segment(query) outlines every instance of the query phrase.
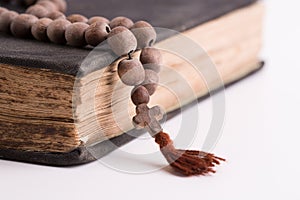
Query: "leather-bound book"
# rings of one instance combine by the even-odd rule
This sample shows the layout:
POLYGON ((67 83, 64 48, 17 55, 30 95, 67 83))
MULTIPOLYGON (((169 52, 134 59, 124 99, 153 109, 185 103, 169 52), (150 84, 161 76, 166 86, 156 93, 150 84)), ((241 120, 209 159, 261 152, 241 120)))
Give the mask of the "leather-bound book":
MULTIPOLYGON (((97 159, 87 149, 91 148, 99 152, 98 157, 103 156, 138 136, 144 132, 134 130, 131 120, 135 108, 130 101, 130 88, 121 84, 116 71, 117 60, 109 56, 109 52, 100 47, 94 49, 90 47, 77 48, 66 45, 60 45, 28 39, 22 39, 0 33, 0 158, 33 163, 58 166, 66 166, 86 163, 97 159)), ((178 109, 186 107, 191 102, 209 95, 209 89, 216 90, 223 85, 228 86, 259 70, 263 64, 259 58, 259 54, 262 42, 262 25, 264 10, 263 4, 254 0, 185 0, 129 0, 125 1, 117 0, 104 2, 97 0, 73 0, 68 2, 67 14, 79 13, 89 17, 100 15, 111 19, 117 16, 125 16, 130 18, 134 21, 145 20, 151 23, 155 27, 172 30, 175 34, 167 34, 163 31, 158 31, 158 40, 155 46, 159 48, 168 48, 172 49, 174 45, 191 53, 191 57, 205 69, 213 66, 217 71, 223 83, 208 82, 201 76, 194 73, 190 63, 180 56, 162 50, 164 67, 160 73, 160 81, 165 87, 159 86, 156 92, 151 98, 150 105, 159 105, 165 110, 168 117, 172 117, 178 113, 178 109), (193 44, 197 44, 203 51, 196 51, 188 49, 190 45, 177 43, 179 35, 189 39, 193 44), (182 85, 188 83, 195 95, 189 95, 182 85), (172 75, 173 70, 183 77, 182 79, 172 75), (212 65, 206 65, 209 58, 212 65), (167 89, 175 91, 175 95, 167 89)), ((21 12, 26 8, 3 4, 11 9, 21 12)), ((134 56, 140 55, 138 50, 134 56)))

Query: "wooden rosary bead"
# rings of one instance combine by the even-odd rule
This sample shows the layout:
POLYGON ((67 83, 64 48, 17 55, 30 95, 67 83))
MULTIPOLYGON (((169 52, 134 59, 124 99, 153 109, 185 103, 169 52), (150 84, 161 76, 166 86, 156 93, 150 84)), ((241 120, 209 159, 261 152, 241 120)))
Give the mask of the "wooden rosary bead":
POLYGON ((67 9, 67 5, 65 0, 51 0, 51 2, 53 2, 55 4, 58 11, 65 13, 67 9))
POLYGON ((93 16, 95 17, 91 17, 88 21, 87 23, 91 25, 92 24, 96 22, 104 23, 109 24, 109 20, 107 18, 99 16, 93 16))
POLYGON ((129 29, 134 25, 132 24, 134 24, 132 20, 126 17, 120 16, 121 17, 117 17, 111 20, 110 24, 109 24, 111 28, 112 29, 119 26, 123 26, 129 29))
POLYGON ((47 16, 49 18, 53 20, 60 19, 66 19, 66 17, 62 12, 58 11, 51 11, 53 12, 49 12, 47 16))
POLYGON ((150 69, 158 73, 160 72, 162 60, 162 56, 160 50, 159 50, 155 48, 151 48, 147 47, 147 48, 142 49, 140 56, 140 60, 143 65, 145 69, 150 69))
POLYGON ((111 31, 109 25, 103 22, 96 22, 92 24, 87 28, 87 29, 85 33, 85 39, 88 44, 92 46, 96 46, 102 42, 106 39, 110 31, 111 31))
POLYGON ((72 23, 79 22, 87 23, 88 21, 88 20, 85 16, 78 14, 73 14, 69 16, 68 15, 67 20, 68 20, 72 23))
POLYGON ((77 22, 68 26, 65 32, 65 36, 67 43, 68 44, 72 46, 77 46, 77 47, 81 46, 85 46, 87 44, 85 40, 85 33, 86 29, 90 26, 88 24, 81 22, 77 22))
POLYGON ((150 63, 148 64, 143 64, 144 69, 152 70, 153 71, 157 73, 159 73, 161 69, 161 64, 150 63))
POLYGON ((144 81, 145 77, 145 72, 141 63, 138 59, 134 58, 130 59, 125 59, 119 62, 118 67, 118 74, 123 83, 130 86, 135 86, 140 84, 144 81))
POLYGON ((150 99, 150 96, 147 89, 143 86, 139 86, 135 87, 132 91, 131 96, 132 101, 135 105, 144 104, 148 104, 150 99))
POLYGON ((39 5, 43 6, 47 11, 48 9, 48 12, 57 11, 57 7, 53 2, 46 0, 44 0, 40 1, 42 0, 38 1, 35 5, 39 5))
POLYGON ((27 38, 31 36, 31 29, 33 25, 38 19, 36 16, 28 14, 20 14, 13 20, 10 27, 11 31, 12 34, 17 37, 23 38, 27 38))
POLYGON ((111 30, 112 31, 108 34, 108 38, 107 41, 110 47, 115 54, 119 56, 125 55, 132 51, 136 50, 137 42, 135 37, 132 33, 132 32, 127 29, 127 28, 123 26, 119 26, 115 28, 111 30))
POLYGON ((47 28, 49 25, 53 20, 52 20, 48 18, 41 18, 34 24, 33 25, 31 29, 31 32, 34 38, 40 41, 47 41, 49 40, 47 34, 47 28))
POLYGON ((155 72, 152 70, 146 69, 145 72, 145 78, 143 83, 142 84, 147 90, 149 94, 150 95, 154 94, 155 91, 157 87, 159 81, 159 77, 156 72, 155 72))
POLYGON ((143 48, 140 55, 140 60, 142 63, 143 64, 147 64, 151 63, 160 64, 162 63, 162 55, 159 49, 153 48, 154 47, 149 48, 151 47, 145 47, 147 48, 143 48))
POLYGON ((9 10, 3 7, 0 7, 0 15, 4 12, 8 12, 9 10))
POLYGON ((26 11, 27 14, 30 14, 35 16, 39 18, 46 17, 49 11, 44 7, 41 5, 32 5, 34 6, 30 6, 26 11))
POLYGON ((10 31, 10 26, 12 22, 18 15, 18 13, 13 11, 5 11, 0 14, 0 32, 9 33, 10 31))
POLYGON ((51 42, 58 44, 65 44, 66 42, 65 36, 65 32, 68 26, 72 23, 65 19, 57 19, 50 23, 47 29, 47 35, 51 42))
POLYGON ((138 21, 132 26, 131 30, 135 36, 137 40, 137 48, 140 49, 153 46, 156 40, 156 32, 154 28, 148 23, 144 21, 138 21))

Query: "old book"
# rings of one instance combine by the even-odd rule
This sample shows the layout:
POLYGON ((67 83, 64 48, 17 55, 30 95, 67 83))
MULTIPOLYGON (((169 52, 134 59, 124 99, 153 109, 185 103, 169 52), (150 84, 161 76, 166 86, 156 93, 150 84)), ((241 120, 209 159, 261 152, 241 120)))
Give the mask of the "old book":
MULTIPOLYGON (((95 160, 86 147, 92 146, 100 151, 103 156, 115 148, 108 140, 113 142, 117 146, 124 144, 134 138, 132 134, 138 135, 143 132, 134 130, 130 120, 133 114, 134 107, 129 102, 130 88, 118 83, 118 77, 116 73, 116 62, 110 63, 105 59, 106 52, 98 52, 97 69, 81 71, 87 56, 91 52, 91 48, 82 49, 39 42, 32 40, 24 40, 1 34, 0 39, 0 147, 0 158, 51 165, 62 166, 80 164, 95 160), (127 131, 133 133, 128 136, 127 131)), ((205 49, 215 65, 225 85, 229 85, 256 71, 263 66, 258 57, 262 40, 262 21, 264 9, 262 3, 251 0, 239 0, 229 1, 215 0, 211 1, 201 0, 192 0, 187 3, 177 0, 160 1, 155 4, 147 2, 140 3, 136 0, 129 0, 125 5, 118 1, 117 5, 107 4, 103 5, 96 0, 85 2, 75 0, 69 3, 69 13, 81 13, 90 16, 102 14, 109 18, 119 15, 126 15, 136 20, 144 19, 159 27, 170 28, 181 32, 185 36, 191 39, 205 49), (123 9, 118 9, 121 5, 123 9)), ((181 106, 187 105, 196 98, 201 98, 209 93, 204 78, 195 73, 189 63, 183 59, 167 52, 163 52, 164 65, 171 67, 162 69, 160 76, 161 82, 176 92, 177 97, 163 87, 159 87, 151 100, 150 105, 161 105, 169 116, 176 114, 176 110, 181 106), (196 95, 192 96, 187 94, 182 88, 182 80, 170 75, 172 70, 176 70, 187 81, 196 95)), ((155 46, 160 47, 166 47, 176 40, 177 35, 161 36, 161 40, 155 46)), ((203 50, 203 54, 193 55, 197 62, 205 65, 207 58, 203 50)), ((211 88, 216 89, 221 85, 217 83, 209 82, 211 88)))

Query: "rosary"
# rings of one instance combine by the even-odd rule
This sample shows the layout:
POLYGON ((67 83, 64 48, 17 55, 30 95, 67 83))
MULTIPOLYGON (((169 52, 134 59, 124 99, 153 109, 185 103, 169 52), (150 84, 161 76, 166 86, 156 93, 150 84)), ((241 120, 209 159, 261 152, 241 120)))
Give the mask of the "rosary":
POLYGON ((24 14, 20 14, 2 7, 0 7, 0 32, 12 35, 19 38, 33 38, 39 41, 79 47, 84 47, 88 45, 94 47, 106 40, 111 49, 121 60, 118 64, 118 76, 125 85, 133 87, 131 94, 132 103, 136 106, 136 114, 132 120, 134 126, 138 129, 146 129, 154 139, 159 146, 161 152, 172 167, 182 174, 187 176, 196 175, 204 175, 215 172, 214 166, 225 160, 212 154, 200 151, 176 149, 168 134, 164 132, 159 122, 163 115, 160 106, 148 107, 150 96, 154 94, 159 81, 158 73, 160 72, 162 60, 162 56, 159 50, 153 47, 156 40, 156 31, 148 22, 144 21, 133 22, 132 20, 126 17, 116 17, 110 21, 104 17, 98 16, 91 17, 89 19, 82 15, 74 14, 67 16, 64 15, 67 6, 65 0, 15 0, 16 2, 28 7, 24 14), (132 54, 137 50, 141 50, 140 58, 133 58, 132 54))

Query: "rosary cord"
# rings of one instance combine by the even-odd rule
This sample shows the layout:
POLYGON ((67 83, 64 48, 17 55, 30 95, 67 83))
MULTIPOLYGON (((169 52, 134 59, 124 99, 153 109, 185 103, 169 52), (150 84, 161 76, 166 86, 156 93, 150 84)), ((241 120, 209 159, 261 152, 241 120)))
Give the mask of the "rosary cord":
POLYGON ((67 44, 73 46, 83 47, 87 45, 96 46, 106 40, 111 49, 118 57, 123 58, 118 64, 118 74, 121 80, 125 85, 132 86, 131 99, 136 108, 136 114, 132 119, 134 126, 138 129, 145 129, 155 138, 155 142, 160 146, 160 150, 170 165, 182 174, 187 176, 194 175, 203 175, 215 172, 214 166, 226 160, 205 152, 190 150, 182 150, 174 148, 173 143, 168 134, 164 132, 159 122, 162 118, 163 114, 161 109, 158 105, 151 108, 147 106, 150 100, 150 96, 155 93, 159 80, 158 72, 159 74, 162 64, 162 57, 161 52, 157 49, 152 47, 156 40, 156 31, 148 22, 140 21, 134 23, 129 19, 125 17, 116 17, 110 21, 104 17, 96 16, 89 19, 82 15, 74 14, 67 17, 63 14, 67 7, 65 0, 27 0, 24 5, 31 5, 27 9, 25 14, 19 14, 2 7, 0 7, 0 32, 8 33, 20 38, 34 38, 39 41, 52 42, 58 44, 67 44), (142 50, 139 59, 133 57, 133 53, 138 49, 142 50))

